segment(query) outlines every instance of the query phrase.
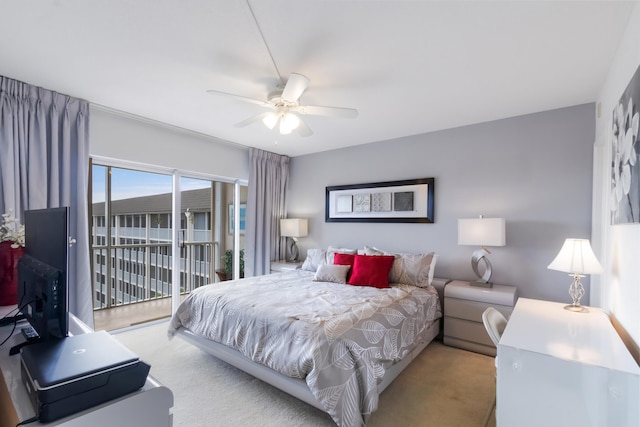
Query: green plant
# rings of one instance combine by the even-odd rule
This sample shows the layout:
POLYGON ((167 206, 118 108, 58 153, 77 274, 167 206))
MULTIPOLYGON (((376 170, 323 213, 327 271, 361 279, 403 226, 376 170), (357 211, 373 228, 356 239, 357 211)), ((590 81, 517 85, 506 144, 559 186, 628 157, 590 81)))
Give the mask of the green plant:
MULTIPOLYGON (((223 263, 224 271, 231 277, 233 270, 233 250, 229 249, 224 252, 223 263)), ((244 249, 242 249, 239 254, 240 262, 240 274, 242 278, 244 274, 244 249)))

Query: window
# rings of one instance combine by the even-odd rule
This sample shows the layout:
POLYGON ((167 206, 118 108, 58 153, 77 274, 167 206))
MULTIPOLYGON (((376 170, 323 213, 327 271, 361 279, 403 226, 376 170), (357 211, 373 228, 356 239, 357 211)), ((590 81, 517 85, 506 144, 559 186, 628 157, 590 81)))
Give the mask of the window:
MULTIPOLYGON (((94 274, 94 308, 99 310, 118 305, 166 298, 174 301, 173 280, 179 281, 178 293, 187 293, 197 287, 217 281, 215 271, 221 268, 221 255, 228 250, 234 251, 239 240, 239 249, 244 248, 244 236, 229 235, 226 229, 228 204, 246 203, 247 186, 237 183, 182 176, 178 172, 137 170, 106 164, 93 164, 91 184, 91 246, 94 274), (173 206, 173 192, 179 189, 181 204, 173 206), (179 216, 177 234, 173 229, 174 213, 179 216), (180 269, 174 273, 176 264, 180 269), (174 252, 179 258, 174 260, 174 252), (175 175, 181 176, 175 181, 175 175)), ((171 314, 171 304, 167 304, 166 316, 171 314)), ((152 317, 160 317, 156 312, 152 317)))

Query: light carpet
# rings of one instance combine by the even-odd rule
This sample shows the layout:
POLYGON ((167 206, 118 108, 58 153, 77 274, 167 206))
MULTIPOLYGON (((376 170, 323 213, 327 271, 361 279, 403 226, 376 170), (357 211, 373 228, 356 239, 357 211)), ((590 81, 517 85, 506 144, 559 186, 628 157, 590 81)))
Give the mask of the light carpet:
MULTIPOLYGON (((336 425, 327 414, 209 355, 178 337, 169 340, 166 335, 167 321, 116 333, 115 337, 151 365, 151 375, 160 382, 171 389, 174 395, 174 426, 264 426, 283 427, 306 426, 330 427, 336 425)), ((445 346, 437 341, 429 345, 381 395, 378 409, 370 418, 366 426, 373 427, 401 426, 476 427, 495 426, 495 371, 494 358, 445 346)))

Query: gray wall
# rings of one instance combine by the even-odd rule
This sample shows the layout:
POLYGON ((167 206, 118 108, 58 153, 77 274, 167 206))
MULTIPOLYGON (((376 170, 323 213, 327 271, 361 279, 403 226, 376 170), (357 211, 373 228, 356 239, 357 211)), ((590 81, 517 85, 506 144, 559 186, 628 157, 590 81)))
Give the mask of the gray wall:
MULTIPOLYGON (((434 251, 439 255, 436 267, 436 276, 467 280, 475 279, 469 261, 474 247, 457 245, 457 219, 482 216, 506 218, 506 246, 490 248, 494 283, 517 285, 521 296, 569 303, 568 289, 571 279, 564 273, 546 269, 567 237, 589 238, 591 230, 592 149, 595 136, 594 104, 578 106, 337 150, 292 158, 288 202, 289 217, 305 217, 310 219, 310 237, 300 238, 299 246, 303 255, 307 249, 332 245, 361 248, 366 244, 392 251, 420 252, 434 251), (435 177, 435 224, 325 223, 325 186, 421 178, 435 177)), ((584 280, 587 292, 582 302, 588 304, 588 281, 584 280)))

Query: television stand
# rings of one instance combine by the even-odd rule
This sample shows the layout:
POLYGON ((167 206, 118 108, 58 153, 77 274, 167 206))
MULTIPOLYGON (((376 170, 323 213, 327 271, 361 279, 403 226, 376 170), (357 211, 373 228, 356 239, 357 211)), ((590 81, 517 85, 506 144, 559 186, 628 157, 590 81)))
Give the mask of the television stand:
MULTIPOLYGON (((28 426, 66 427, 89 426, 96 427, 129 426, 133 425, 143 427, 171 427, 173 423, 173 413, 172 409, 174 402, 172 391, 148 375, 145 385, 139 390, 46 424, 35 422, 28 426)), ((3 350, 0 354, 0 415, 0 426, 7 425, 16 425, 21 421, 27 420, 34 416, 35 412, 25 386, 20 380, 20 358, 8 356, 3 350)), ((74 335, 91 332, 89 328, 70 313, 70 331, 74 335)), ((7 343, 15 346, 22 338, 20 331, 15 331, 7 343)), ((11 331, 11 327, 5 326, 1 332, 6 333, 11 331)), ((4 308, 0 306, 0 317, 4 308)))

